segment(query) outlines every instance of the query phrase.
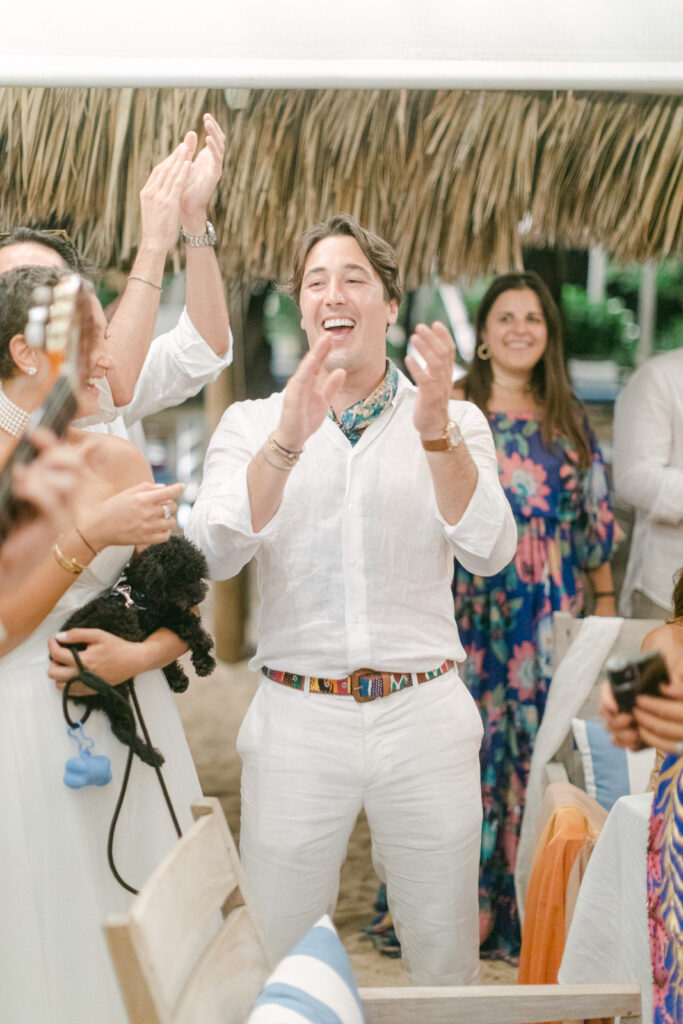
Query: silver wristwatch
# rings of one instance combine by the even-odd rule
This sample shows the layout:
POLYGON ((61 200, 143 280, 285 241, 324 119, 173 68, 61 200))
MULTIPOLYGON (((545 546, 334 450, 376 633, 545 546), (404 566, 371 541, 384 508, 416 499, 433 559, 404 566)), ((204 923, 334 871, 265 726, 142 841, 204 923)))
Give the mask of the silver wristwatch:
POLYGON ((180 236, 187 245, 191 247, 202 247, 215 246, 216 242, 216 234, 213 225, 207 219, 206 224, 206 232, 201 235, 190 235, 180 226, 180 236))

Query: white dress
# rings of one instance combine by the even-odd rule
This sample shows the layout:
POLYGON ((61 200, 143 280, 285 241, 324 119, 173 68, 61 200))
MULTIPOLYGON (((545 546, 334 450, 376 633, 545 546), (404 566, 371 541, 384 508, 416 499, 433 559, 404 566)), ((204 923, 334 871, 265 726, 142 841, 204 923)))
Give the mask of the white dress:
MULTIPOLYGON (((47 639, 58 632, 67 615, 114 581, 131 554, 131 548, 108 548, 83 572, 30 638, 0 661, 0 1003, 1 1024, 123 1024, 127 1020, 101 926, 107 914, 127 909, 133 897, 115 881, 108 864, 106 848, 109 825, 120 788, 127 750, 113 735, 102 712, 93 712, 83 728, 95 742, 94 753, 110 757, 113 780, 106 786, 71 790, 63 782, 65 760, 79 753, 62 714, 61 693, 48 677, 47 639)), ((116 830, 114 856, 119 873, 131 885, 140 889, 154 867, 177 839, 154 769, 135 758, 123 807, 116 830)), ((166 757, 162 771, 182 830, 191 824, 190 803, 202 793, 173 697, 161 671, 153 671, 137 676, 136 690, 153 745, 166 757)))

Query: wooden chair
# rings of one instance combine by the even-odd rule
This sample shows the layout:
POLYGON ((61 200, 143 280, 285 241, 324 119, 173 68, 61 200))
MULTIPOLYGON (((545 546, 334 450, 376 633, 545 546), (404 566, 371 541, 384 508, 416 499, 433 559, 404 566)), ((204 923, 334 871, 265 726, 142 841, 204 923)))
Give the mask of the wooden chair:
MULTIPOLYGON (((235 847, 218 800, 207 797, 192 804, 195 822, 155 871, 127 914, 108 917, 104 927, 131 1024, 243 1024, 270 970, 263 941, 246 904, 244 880, 235 847)), ((638 985, 490 986, 451 988, 392 988, 360 989, 367 1024, 514 1024, 620 1016, 623 1023, 641 1023, 641 1000, 638 985)))

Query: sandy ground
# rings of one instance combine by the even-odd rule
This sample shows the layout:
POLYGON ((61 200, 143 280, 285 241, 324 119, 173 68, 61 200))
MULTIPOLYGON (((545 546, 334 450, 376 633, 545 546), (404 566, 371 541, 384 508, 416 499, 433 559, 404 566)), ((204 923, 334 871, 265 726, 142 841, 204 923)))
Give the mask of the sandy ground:
MULTIPOLYGON (((243 662, 233 665, 221 664, 209 679, 193 679, 187 692, 176 698, 204 793, 219 798, 236 841, 239 836, 240 806, 239 790, 240 764, 235 742, 240 723, 256 686, 256 677, 243 662)), ((340 896, 335 917, 335 922, 351 960, 358 984, 366 986, 405 985, 408 981, 403 962, 382 956, 361 934, 361 930, 369 921, 378 883, 370 861, 370 840, 366 820, 361 816, 351 838, 347 859, 342 872, 340 896)), ((516 982, 517 970, 504 963, 482 962, 481 983, 512 984, 516 982)))

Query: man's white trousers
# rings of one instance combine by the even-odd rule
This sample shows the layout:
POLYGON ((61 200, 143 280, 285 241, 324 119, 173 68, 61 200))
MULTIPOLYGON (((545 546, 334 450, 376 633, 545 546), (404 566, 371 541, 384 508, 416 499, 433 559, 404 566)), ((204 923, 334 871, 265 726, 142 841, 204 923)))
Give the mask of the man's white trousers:
POLYGON ((249 896, 274 960, 283 957, 324 913, 334 911, 348 841, 361 807, 365 809, 371 831, 373 864, 380 878, 386 882, 389 905, 413 982, 420 985, 471 984, 478 980, 478 872, 482 811, 478 752, 483 730, 477 706, 454 670, 443 676, 365 704, 350 697, 299 692, 263 677, 240 730, 237 745, 243 762, 240 851, 249 886, 249 896))

